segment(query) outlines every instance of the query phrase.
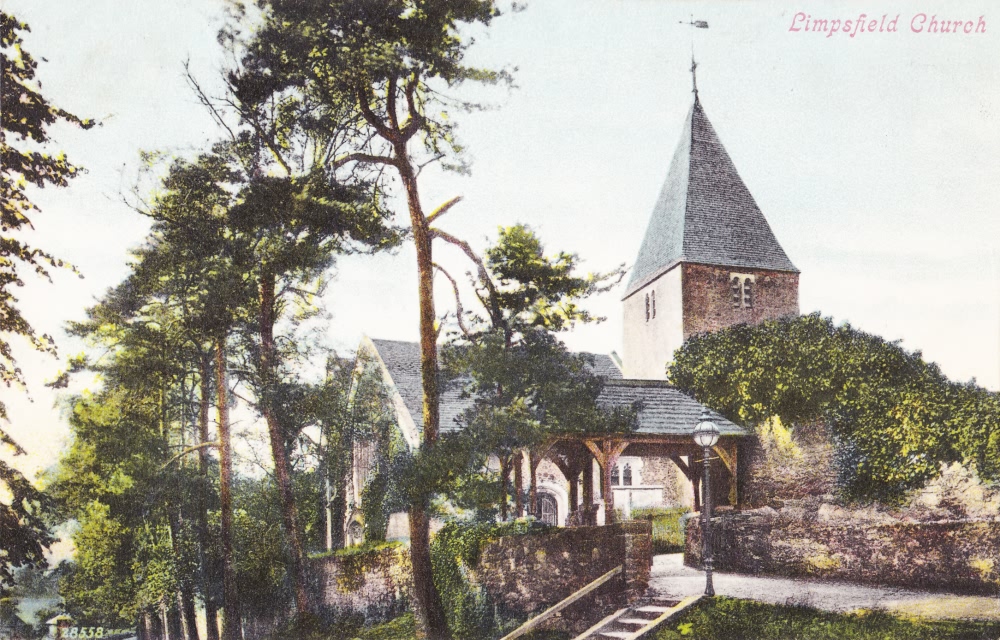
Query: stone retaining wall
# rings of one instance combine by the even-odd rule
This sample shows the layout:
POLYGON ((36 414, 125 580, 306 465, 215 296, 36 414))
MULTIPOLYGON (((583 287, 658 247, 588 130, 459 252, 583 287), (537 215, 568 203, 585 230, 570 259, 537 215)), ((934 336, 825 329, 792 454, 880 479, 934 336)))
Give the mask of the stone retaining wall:
POLYGON ((314 559, 310 563, 310 572, 313 583, 313 597, 318 598, 317 604, 320 609, 328 613, 361 613, 369 623, 387 620, 407 610, 412 580, 408 549, 400 545, 376 550, 343 555, 332 555, 314 559))
POLYGON ((633 521, 610 526, 580 527, 556 529, 544 534, 506 537, 488 544, 482 553, 479 565, 475 571, 477 582, 488 591, 495 601, 520 614, 536 613, 556 603, 618 565, 624 565, 624 572, 598 591, 598 599, 615 604, 636 599, 644 593, 648 584, 651 565, 651 523, 647 521, 633 521))
MULTIPOLYGON (((554 626, 572 629, 595 619, 595 613, 633 601, 644 593, 648 585, 652 561, 651 522, 642 520, 609 526, 562 528, 538 534, 505 537, 488 543, 482 551, 478 566, 469 569, 468 579, 485 591, 498 609, 513 618, 529 616, 541 612, 620 564, 624 572, 581 601, 579 605, 566 610, 554 626)), ((381 550, 323 557, 311 560, 313 586, 320 608, 329 612, 353 612, 363 614, 368 622, 386 619, 406 609, 413 577, 405 547, 391 547, 381 550)))
MULTIPOLYGON (((712 519, 714 568, 721 571, 797 577, 817 577, 879 585, 946 590, 965 593, 996 594, 1000 591, 1000 523, 992 520, 921 522, 860 522, 847 517, 834 522, 781 517, 769 508, 750 512, 724 514, 712 519)), ((702 546, 700 518, 691 518, 687 525, 685 564, 700 567, 702 546)))

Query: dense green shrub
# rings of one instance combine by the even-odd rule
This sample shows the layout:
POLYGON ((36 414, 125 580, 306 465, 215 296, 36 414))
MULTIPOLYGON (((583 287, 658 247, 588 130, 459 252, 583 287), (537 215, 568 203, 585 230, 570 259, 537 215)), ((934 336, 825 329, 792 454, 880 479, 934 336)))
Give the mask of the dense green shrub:
POLYGON ((652 554, 678 553, 684 551, 685 534, 682 522, 683 516, 691 510, 687 507, 675 507, 671 508, 656 507, 632 509, 632 519, 649 519, 652 527, 652 554))
POLYGON ((1000 398, 971 382, 964 384, 950 382, 935 364, 925 362, 919 352, 908 352, 899 345, 815 314, 765 322, 756 326, 740 325, 690 338, 678 352, 668 370, 669 381, 737 423, 754 428, 775 415, 786 425, 823 421, 828 424, 835 441, 840 487, 849 499, 893 501, 938 474, 942 463, 959 462, 974 464, 984 480, 1000 480, 1000 398))

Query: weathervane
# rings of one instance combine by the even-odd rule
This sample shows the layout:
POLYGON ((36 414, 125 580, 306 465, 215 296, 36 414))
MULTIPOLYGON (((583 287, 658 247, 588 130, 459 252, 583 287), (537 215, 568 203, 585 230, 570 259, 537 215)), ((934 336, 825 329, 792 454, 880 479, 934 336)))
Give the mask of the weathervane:
MULTIPOLYGON (((693 88, 693 92, 697 101, 698 93, 696 78, 696 71, 697 65, 694 54, 694 37, 692 32, 691 46, 692 54, 692 64, 691 68, 693 88)), ((708 25, 707 21, 702 20, 694 21, 693 13, 689 22, 679 21, 679 24, 685 24, 694 28, 707 29, 709 25, 708 25)))

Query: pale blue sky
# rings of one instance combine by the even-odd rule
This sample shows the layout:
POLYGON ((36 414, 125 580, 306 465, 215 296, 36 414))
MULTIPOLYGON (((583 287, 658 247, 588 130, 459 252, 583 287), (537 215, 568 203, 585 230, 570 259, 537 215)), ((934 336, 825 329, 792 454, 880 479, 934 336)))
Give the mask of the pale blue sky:
MULTIPOLYGON (((690 103, 690 30, 677 24, 693 15, 710 23, 710 30, 696 32, 700 95, 707 114, 788 255, 801 271, 801 305, 920 350, 956 380, 975 378, 992 389, 1000 384, 1000 295, 997 203, 1000 199, 1000 13, 985 2, 737 3, 654 0, 531 0, 527 11, 503 18, 478 38, 472 56, 484 64, 517 66, 517 91, 485 93, 499 108, 461 118, 463 138, 474 161, 472 178, 427 174, 423 189, 428 207, 460 193, 466 198, 441 224, 481 248, 499 224, 532 223, 553 250, 576 250, 593 270, 633 261, 690 103), (898 33, 833 35, 788 32, 794 14, 805 6, 815 18, 854 19, 859 13, 900 15, 898 33), (964 20, 986 15, 987 34, 917 35, 908 30, 916 12, 964 20)), ((60 127, 53 132, 63 150, 90 171, 66 189, 42 191, 33 242, 77 264, 87 279, 58 275, 54 285, 31 281, 20 297, 37 327, 55 333, 125 274, 126 251, 143 238, 146 223, 117 201, 117 193, 133 181, 141 148, 190 152, 217 135, 183 79, 183 60, 210 86, 220 65, 215 37, 222 5, 214 0, 0 0, 0 5, 32 25, 28 50, 49 60, 39 71, 47 96, 80 115, 104 118, 104 126, 86 133, 60 127)), ((363 333, 382 338, 416 339, 416 296, 413 253, 404 248, 397 255, 343 260, 328 296, 331 345, 351 349, 363 333)), ((58 362, 22 355, 35 403, 5 391, 14 422, 9 429, 34 452, 29 467, 52 463, 68 432, 41 383, 58 369, 58 362)), ((618 291, 592 305, 609 320, 568 336, 571 347, 602 352, 621 349, 621 321, 618 291)), ((461 257, 442 249, 454 271, 466 270, 461 257)), ((79 349, 63 337, 63 355, 79 349)))

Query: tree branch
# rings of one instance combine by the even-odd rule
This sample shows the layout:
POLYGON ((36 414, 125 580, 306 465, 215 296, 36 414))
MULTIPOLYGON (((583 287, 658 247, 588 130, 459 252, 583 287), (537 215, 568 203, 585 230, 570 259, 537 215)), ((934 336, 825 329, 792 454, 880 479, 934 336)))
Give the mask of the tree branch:
POLYGON ((393 130, 399 131, 398 117, 396 111, 396 97, 397 79, 395 75, 394 75, 389 78, 387 86, 387 113, 390 125, 393 130))
POLYGON ((466 337, 470 337, 471 333, 465 325, 463 319, 464 312, 456 280, 442 267, 434 262, 434 268, 450 281, 455 296, 456 306, 456 316, 459 328, 466 337))
POLYGON ((439 217, 445 213, 462 200, 464 196, 456 196, 441 205, 426 217, 427 224, 431 224, 439 217))
POLYGON ((407 103, 408 117, 400 131, 401 136, 403 141, 407 141, 418 131, 424 120, 417 108, 415 94, 418 83, 418 76, 415 72, 406 84, 404 91, 407 103))
POLYGON ((159 467, 161 470, 165 469, 173 463, 177 461, 184 456, 208 447, 219 447, 221 442, 215 441, 206 442, 190 447, 186 448, 159 467))
POLYGON ((370 87, 359 87, 357 93, 359 106, 365 119, 382 137, 391 142, 395 142, 399 131, 395 132, 384 124, 378 117, 371 108, 369 101, 371 94, 370 87))
POLYGON ((506 326, 499 308, 496 287, 482 259, 475 253, 467 242, 459 239, 437 228, 430 228, 429 233, 432 238, 439 238, 460 248, 473 263, 477 266, 479 277, 490 294, 488 310, 495 326, 506 326))
POLYGON ((397 166, 396 159, 390 157, 360 152, 354 152, 341 157, 334 161, 334 168, 337 169, 351 162, 392 165, 397 166))

